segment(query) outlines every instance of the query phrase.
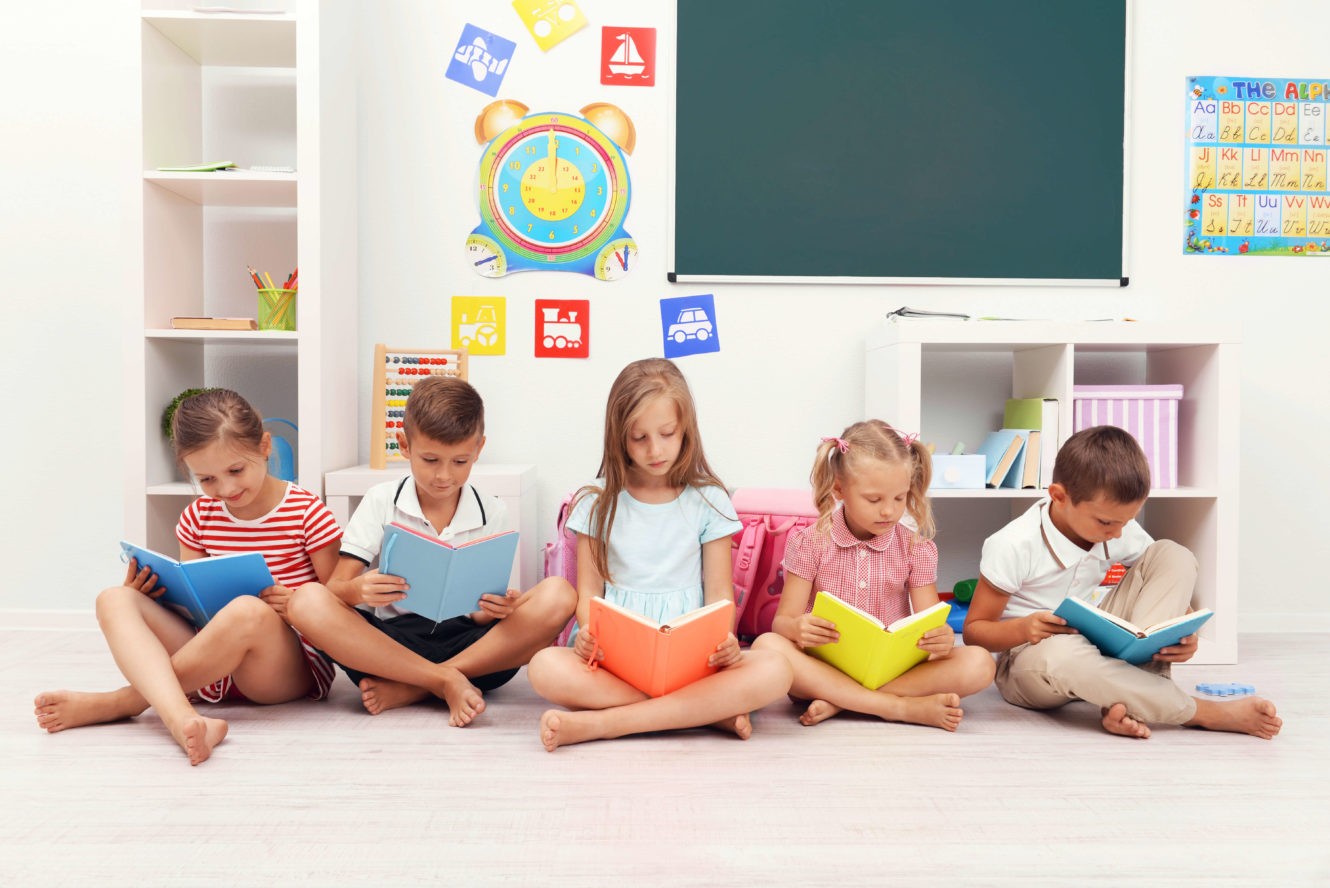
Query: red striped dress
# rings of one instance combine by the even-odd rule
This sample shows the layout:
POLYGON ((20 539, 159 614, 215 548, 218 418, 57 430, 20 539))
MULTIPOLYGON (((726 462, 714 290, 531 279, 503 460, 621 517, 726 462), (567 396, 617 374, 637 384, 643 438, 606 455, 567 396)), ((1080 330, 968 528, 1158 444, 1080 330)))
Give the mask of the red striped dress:
MULTIPOLYGON (((261 553, 277 584, 293 589, 304 583, 318 580, 309 553, 340 539, 341 531, 329 509, 311 492, 290 483, 278 506, 265 515, 254 520, 241 520, 232 516, 219 499, 202 495, 187 507, 178 521, 176 535, 182 545, 212 556, 255 551, 261 553)), ((314 700, 326 697, 335 675, 332 665, 305 639, 297 633, 315 685, 309 696, 314 700)), ((226 676, 197 692, 201 699, 211 702, 237 698, 232 677, 226 676)))

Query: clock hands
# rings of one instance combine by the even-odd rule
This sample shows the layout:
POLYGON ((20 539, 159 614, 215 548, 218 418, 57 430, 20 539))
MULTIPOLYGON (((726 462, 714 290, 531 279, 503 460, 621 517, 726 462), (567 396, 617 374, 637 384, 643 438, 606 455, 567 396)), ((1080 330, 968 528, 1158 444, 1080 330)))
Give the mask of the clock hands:
POLYGON ((554 192, 558 191, 557 168, 557 154, 558 140, 556 136, 554 128, 550 127, 548 131, 548 150, 547 161, 549 168, 549 191, 554 192))

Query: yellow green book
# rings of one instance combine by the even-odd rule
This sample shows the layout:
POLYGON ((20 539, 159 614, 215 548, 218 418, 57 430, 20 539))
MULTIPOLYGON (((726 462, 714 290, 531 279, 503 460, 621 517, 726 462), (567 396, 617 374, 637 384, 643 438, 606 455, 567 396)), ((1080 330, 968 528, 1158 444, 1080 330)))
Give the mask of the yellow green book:
POLYGON ((807 649, 809 653, 837 668, 869 689, 877 689, 926 659, 929 653, 916 647, 920 639, 926 632, 945 624, 951 604, 942 602, 886 625, 870 614, 825 591, 817 591, 812 614, 833 622, 840 637, 837 642, 807 649))

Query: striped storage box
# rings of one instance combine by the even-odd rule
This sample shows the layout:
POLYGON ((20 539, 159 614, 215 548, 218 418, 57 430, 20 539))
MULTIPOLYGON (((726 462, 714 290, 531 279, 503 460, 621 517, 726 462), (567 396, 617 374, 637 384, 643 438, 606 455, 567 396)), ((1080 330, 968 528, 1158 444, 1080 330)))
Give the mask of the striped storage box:
POLYGON ((1153 488, 1174 488, 1178 486, 1177 441, 1179 403, 1183 394, 1183 385, 1074 385, 1074 431, 1100 425, 1116 426, 1130 432, 1142 446, 1151 467, 1151 483, 1153 488))

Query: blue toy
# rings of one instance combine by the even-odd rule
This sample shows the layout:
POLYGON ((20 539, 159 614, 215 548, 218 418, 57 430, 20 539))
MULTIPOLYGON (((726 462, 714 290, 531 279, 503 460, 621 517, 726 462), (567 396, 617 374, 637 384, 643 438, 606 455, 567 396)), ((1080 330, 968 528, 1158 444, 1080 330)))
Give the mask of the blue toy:
POLYGON ((1233 682, 1226 683, 1200 683, 1196 684, 1196 690, 1209 696, 1238 696, 1255 694, 1255 687, 1251 685, 1233 682))
POLYGON ((957 635, 962 634, 965 619, 968 612, 969 604, 963 603, 957 599, 953 599, 949 602, 952 606, 947 618, 947 623, 957 635))
POLYGON ((268 461, 268 473, 283 481, 294 482, 296 478, 296 435, 298 428, 293 422, 280 418, 264 419, 265 430, 271 433, 272 448, 268 461), (275 428, 269 428, 270 424, 274 426, 281 424, 290 428, 289 432, 275 428))

